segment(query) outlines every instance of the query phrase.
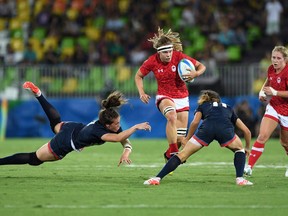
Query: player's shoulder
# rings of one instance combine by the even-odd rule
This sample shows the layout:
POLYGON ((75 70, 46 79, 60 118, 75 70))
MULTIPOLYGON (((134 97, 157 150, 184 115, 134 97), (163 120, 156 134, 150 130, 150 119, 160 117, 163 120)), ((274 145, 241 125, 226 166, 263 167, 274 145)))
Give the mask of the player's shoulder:
POLYGON ((203 110, 210 109, 211 106, 212 108, 212 103, 210 102, 205 102, 203 103, 198 105, 198 110, 203 110))
POLYGON ((287 63, 283 70, 286 75, 288 72, 288 65, 287 63))
POLYGON ((179 60, 186 57, 187 55, 186 56, 183 52, 177 51, 173 51, 173 57, 175 58, 179 58, 179 60))
POLYGON ((179 51, 175 51, 173 52, 173 56, 176 60, 181 61, 179 60, 186 58, 184 59, 188 59, 195 65, 197 61, 197 60, 192 57, 191 57, 184 53, 179 51))

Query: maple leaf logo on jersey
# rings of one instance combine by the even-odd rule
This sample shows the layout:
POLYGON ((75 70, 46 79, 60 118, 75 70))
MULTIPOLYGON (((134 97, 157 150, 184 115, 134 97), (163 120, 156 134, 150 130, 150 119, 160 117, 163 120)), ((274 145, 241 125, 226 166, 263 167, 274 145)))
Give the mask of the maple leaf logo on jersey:
POLYGON ((176 70, 176 66, 174 64, 171 68, 174 73, 176 70))

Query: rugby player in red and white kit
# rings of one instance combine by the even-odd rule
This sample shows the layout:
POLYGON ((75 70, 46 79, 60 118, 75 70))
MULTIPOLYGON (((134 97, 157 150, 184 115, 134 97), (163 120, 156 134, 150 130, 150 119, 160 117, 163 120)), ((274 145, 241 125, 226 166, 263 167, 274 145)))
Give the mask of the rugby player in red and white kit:
POLYGON ((181 145, 181 141, 186 135, 188 123, 189 103, 188 90, 184 81, 181 80, 177 71, 177 66, 181 59, 186 58, 190 60, 195 66, 195 71, 191 71, 190 75, 187 75, 186 79, 191 80, 203 74, 206 68, 202 63, 182 53, 182 47, 180 39, 178 36, 179 34, 170 30, 165 33, 159 27, 158 32, 153 38, 147 40, 153 43, 153 46, 158 52, 149 57, 140 67, 135 76, 135 82, 138 89, 139 95, 142 102, 148 103, 151 96, 145 93, 143 83, 143 78, 151 72, 153 72, 158 84, 158 88, 155 102, 157 107, 167 120, 166 127, 166 135, 169 145, 169 147, 163 156, 168 160, 176 153, 178 152, 181 145))
MULTIPOLYGON (((267 96, 272 97, 266 107, 266 110, 261 122, 259 134, 252 148, 251 153, 249 157, 248 164, 244 169, 244 173, 249 176, 253 175, 252 174, 252 169, 262 154, 263 153, 265 144, 268 140, 275 129, 280 125, 281 130, 280 133, 280 142, 288 156, 288 63, 288 49, 283 46, 275 46, 273 50, 272 49, 271 60, 272 64, 268 68, 267 74, 267 78, 259 94, 259 99, 263 102, 267 100, 267 96)), ((288 177, 288 167, 285 174, 285 177, 288 177)))

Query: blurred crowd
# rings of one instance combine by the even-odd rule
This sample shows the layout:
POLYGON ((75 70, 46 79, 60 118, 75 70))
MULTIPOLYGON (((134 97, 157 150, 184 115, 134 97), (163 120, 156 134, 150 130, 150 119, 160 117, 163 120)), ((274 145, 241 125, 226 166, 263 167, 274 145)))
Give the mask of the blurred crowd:
MULTIPOLYGON (((259 133, 260 126, 262 118, 265 112, 266 107, 266 103, 259 103, 259 107, 255 104, 251 104, 249 100, 247 99, 240 99, 234 106, 234 110, 235 112, 242 121, 245 122, 246 126, 250 129, 252 137, 256 137, 259 133)), ((271 137, 279 137, 280 130, 280 126, 278 124, 278 126, 274 132, 272 133, 271 137)), ((236 127, 235 132, 242 138, 244 134, 238 129, 236 127)))
MULTIPOLYGON (((153 36, 159 27, 179 32, 184 46, 184 52, 198 59, 202 59, 208 62, 240 62, 245 54, 261 37, 270 33, 265 32, 267 12, 265 8, 267 2, 254 0, 209 0, 205 1, 197 0, 140 0, 136 1, 128 0, 0 0, 0 54, 2 63, 7 64, 29 63, 60 64, 94 64, 103 65, 119 63, 123 64, 140 65, 153 51, 152 44, 146 40, 153 36)), ((278 36, 281 32, 281 28, 277 31, 272 31, 273 36, 278 36)), ((279 1, 284 10, 288 6, 279 1)))

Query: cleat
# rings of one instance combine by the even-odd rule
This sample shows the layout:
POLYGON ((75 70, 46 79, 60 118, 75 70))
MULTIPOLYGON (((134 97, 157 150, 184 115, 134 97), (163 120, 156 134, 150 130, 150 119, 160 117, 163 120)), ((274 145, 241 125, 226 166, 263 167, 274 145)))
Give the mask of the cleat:
POLYGON ((285 173, 285 177, 288 177, 288 168, 287 168, 285 173))
POLYGON ((253 185, 253 183, 247 180, 242 177, 237 177, 236 180, 236 184, 240 186, 249 186, 253 185))
POLYGON ((23 88, 29 90, 37 97, 39 97, 41 95, 41 91, 36 85, 31 82, 28 81, 23 84, 23 88))
POLYGON ((145 181, 144 182, 143 184, 146 185, 159 185, 160 183, 161 178, 157 177, 153 177, 145 181))
POLYGON ((247 176, 252 176, 252 169, 250 165, 247 165, 244 169, 244 175, 247 176))

